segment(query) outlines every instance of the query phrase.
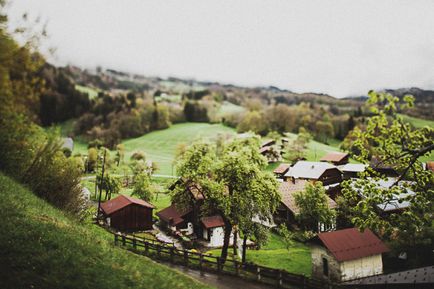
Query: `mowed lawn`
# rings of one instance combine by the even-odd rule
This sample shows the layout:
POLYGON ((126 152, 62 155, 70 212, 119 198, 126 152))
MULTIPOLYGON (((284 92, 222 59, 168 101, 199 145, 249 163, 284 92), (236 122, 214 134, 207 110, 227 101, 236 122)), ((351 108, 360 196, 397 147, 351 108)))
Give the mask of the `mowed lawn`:
MULTIPOLYGON (((247 252, 246 258, 248 262, 253 262, 260 265, 272 268, 285 270, 292 273, 299 274, 303 274, 307 276, 311 276, 311 255, 309 247, 302 243, 294 241, 292 246, 287 250, 281 236, 274 233, 272 233, 269 238, 268 243, 259 250, 248 249, 247 252)), ((207 252, 215 256, 219 256, 221 253, 221 249, 215 249, 207 252)), ((229 248, 229 252, 232 253, 233 248, 229 248)), ((233 257, 233 254, 229 255, 233 257)))
POLYGON ((125 156, 125 160, 129 160, 130 156, 136 151, 140 150, 145 152, 146 158, 157 163, 159 170, 155 173, 166 175, 175 175, 173 163, 177 145, 181 143, 190 144, 196 140, 213 138, 220 134, 233 134, 235 133, 234 129, 225 126, 221 124, 195 123, 184 123, 174 125, 167 129, 151 132, 140 137, 123 141, 126 153, 125 156))

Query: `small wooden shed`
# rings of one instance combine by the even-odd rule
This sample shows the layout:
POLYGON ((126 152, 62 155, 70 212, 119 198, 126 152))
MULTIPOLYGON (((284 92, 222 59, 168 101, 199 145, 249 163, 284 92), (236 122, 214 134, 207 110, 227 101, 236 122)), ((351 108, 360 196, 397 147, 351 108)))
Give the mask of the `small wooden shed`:
POLYGON ((153 222, 152 221, 152 214, 154 206, 146 201, 123 195, 119 195, 119 196, 111 200, 105 202, 101 204, 101 212, 104 216, 106 222, 109 226, 121 231, 136 231, 152 229, 153 222))

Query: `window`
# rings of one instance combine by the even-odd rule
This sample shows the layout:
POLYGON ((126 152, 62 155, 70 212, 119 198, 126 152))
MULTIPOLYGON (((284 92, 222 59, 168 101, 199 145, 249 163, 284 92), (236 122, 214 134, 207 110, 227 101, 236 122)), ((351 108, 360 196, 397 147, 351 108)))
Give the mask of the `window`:
POLYGON ((328 261, 326 258, 322 258, 323 266, 323 274, 326 276, 328 276, 329 272, 328 261))

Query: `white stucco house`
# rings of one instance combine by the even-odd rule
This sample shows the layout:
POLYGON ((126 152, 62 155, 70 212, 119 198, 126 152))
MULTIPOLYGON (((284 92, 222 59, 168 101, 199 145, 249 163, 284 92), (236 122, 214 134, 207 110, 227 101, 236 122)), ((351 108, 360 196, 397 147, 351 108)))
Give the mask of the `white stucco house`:
MULTIPOLYGON (((224 223, 223 218, 219 215, 215 215, 213 216, 205 217, 201 218, 201 222, 203 226, 202 237, 204 240, 208 241, 208 247, 222 247, 224 240, 224 223)), ((231 234, 231 243, 233 238, 231 234)))
POLYGON ((351 228, 325 233, 321 233, 310 242, 311 247, 312 265, 312 276, 321 279, 325 279, 337 282, 352 280, 369 276, 379 275, 383 273, 382 253, 386 252, 390 249, 371 231, 367 229, 362 233, 355 228, 351 228))

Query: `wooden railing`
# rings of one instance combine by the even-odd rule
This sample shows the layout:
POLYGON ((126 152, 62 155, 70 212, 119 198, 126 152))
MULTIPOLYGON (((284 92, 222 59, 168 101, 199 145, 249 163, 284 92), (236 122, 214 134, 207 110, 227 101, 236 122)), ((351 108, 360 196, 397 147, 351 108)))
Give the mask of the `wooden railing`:
POLYGON ((301 275, 290 273, 286 271, 262 266, 252 263, 242 263, 236 260, 228 259, 224 262, 218 257, 210 255, 176 248, 173 243, 165 243, 153 240, 141 239, 131 236, 127 236, 123 234, 112 232, 114 235, 114 243, 136 253, 148 256, 159 260, 164 261, 194 269, 200 270, 202 272, 210 272, 220 274, 228 274, 251 280, 272 285, 283 288, 294 288, 294 286, 301 288, 323 289, 334 288, 338 288, 333 285, 324 281, 314 279, 301 275))

